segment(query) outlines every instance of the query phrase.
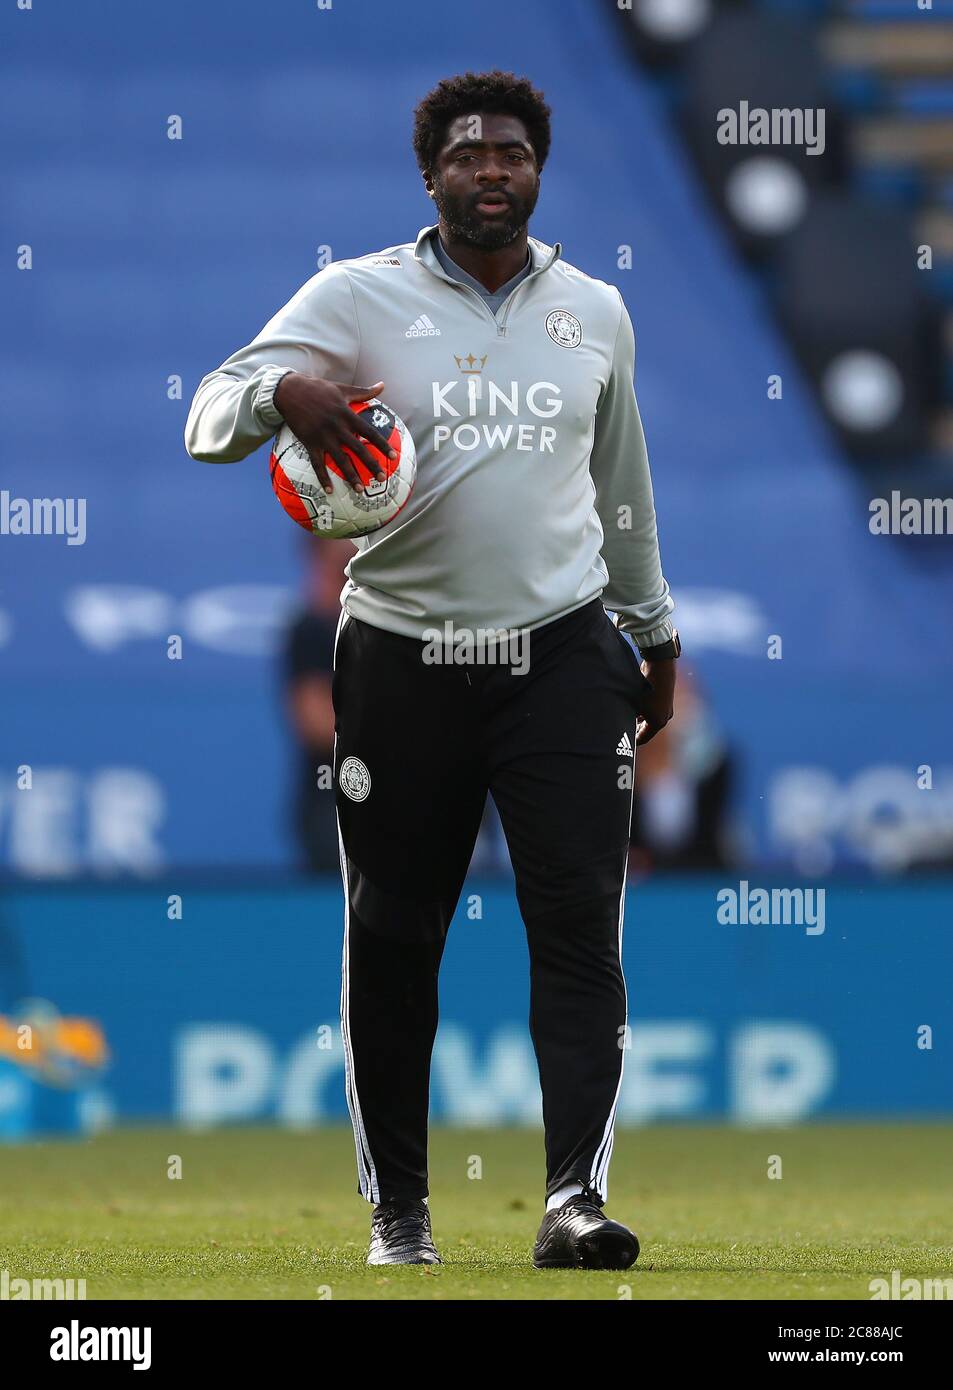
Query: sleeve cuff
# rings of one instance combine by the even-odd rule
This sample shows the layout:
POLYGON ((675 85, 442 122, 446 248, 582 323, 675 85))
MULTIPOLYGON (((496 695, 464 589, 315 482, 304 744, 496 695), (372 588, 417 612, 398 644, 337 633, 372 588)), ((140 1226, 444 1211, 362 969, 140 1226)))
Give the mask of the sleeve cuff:
POLYGON ((261 378, 254 396, 253 408, 258 419, 266 426, 277 429, 285 423, 283 417, 274 405, 274 393, 279 381, 293 369, 275 366, 266 368, 261 378))
POLYGON ((654 628, 646 629, 639 627, 638 620, 624 614, 618 614, 616 620, 618 628, 632 638, 640 649, 661 645, 671 640, 674 632, 674 624, 667 619, 654 628))

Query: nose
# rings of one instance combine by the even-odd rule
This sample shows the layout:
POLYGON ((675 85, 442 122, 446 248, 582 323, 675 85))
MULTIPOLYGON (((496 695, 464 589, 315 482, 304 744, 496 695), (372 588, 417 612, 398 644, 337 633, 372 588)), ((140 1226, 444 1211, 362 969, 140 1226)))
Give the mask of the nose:
POLYGON ((506 185, 509 181, 510 172, 500 157, 490 154, 479 165, 476 172, 477 180, 483 185, 489 183, 506 185))

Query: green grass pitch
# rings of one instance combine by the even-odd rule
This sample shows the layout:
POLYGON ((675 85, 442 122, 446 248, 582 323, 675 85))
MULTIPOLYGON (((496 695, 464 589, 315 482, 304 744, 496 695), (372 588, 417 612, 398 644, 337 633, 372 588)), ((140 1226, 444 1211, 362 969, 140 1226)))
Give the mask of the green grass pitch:
POLYGON ((529 1256, 541 1213, 542 1139, 536 1130, 435 1130, 431 1142, 433 1225, 445 1263, 438 1268, 367 1269, 363 1262, 370 1210, 356 1195, 350 1130, 231 1129, 197 1134, 173 1129, 120 1130, 89 1140, 0 1147, 0 1266, 13 1278, 86 1278, 87 1298, 242 1299, 869 1299, 869 1280, 892 1272, 932 1279, 953 1274, 953 1127, 900 1124, 817 1126, 768 1131, 689 1126, 651 1128, 617 1134, 608 1212, 633 1226, 643 1242, 639 1263, 628 1272, 533 1271, 529 1256), (181 1156, 182 1178, 167 1177, 171 1155, 181 1156), (781 1179, 768 1178, 770 1156, 781 1157, 781 1179))

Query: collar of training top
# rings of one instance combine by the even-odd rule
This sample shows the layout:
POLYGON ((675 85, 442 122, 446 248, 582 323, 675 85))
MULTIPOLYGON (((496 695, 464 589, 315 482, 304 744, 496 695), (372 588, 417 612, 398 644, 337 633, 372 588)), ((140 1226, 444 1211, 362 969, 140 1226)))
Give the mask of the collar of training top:
MULTIPOLYGON (((440 263, 433 249, 433 239, 438 231, 438 223, 420 229, 414 248, 414 258, 439 277, 449 281, 449 277, 440 263)), ((560 242, 551 247, 531 237, 527 237, 528 246, 532 262, 532 274, 549 269, 561 255, 562 248, 560 242)))

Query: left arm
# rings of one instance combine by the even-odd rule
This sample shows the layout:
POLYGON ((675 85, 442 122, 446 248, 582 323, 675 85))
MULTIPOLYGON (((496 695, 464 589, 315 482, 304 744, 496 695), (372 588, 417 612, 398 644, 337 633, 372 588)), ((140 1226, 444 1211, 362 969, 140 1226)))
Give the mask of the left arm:
MULTIPOLYGON (((596 508, 604 533, 602 555, 610 577, 602 597, 606 607, 618 613, 618 628, 631 636, 642 650, 669 642, 674 631, 670 616, 675 606, 661 568, 653 490, 645 441, 633 384, 635 346, 632 325, 620 295, 620 317, 609 378, 598 404, 590 470, 596 492, 596 508)), ((655 704, 638 728, 638 743, 647 742, 672 716, 676 667, 673 660, 643 662, 643 671, 653 688, 655 704)))

